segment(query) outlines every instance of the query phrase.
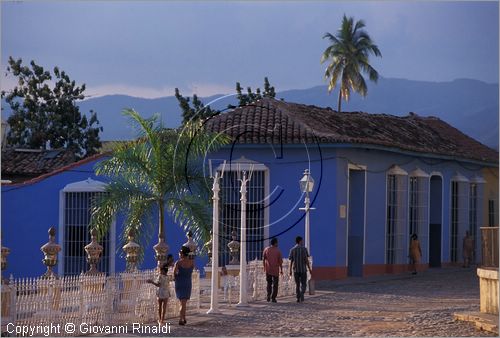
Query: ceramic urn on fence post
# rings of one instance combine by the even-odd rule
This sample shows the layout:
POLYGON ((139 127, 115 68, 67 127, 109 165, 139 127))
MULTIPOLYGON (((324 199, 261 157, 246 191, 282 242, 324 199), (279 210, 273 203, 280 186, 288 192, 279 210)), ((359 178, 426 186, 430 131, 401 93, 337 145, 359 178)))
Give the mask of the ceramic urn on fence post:
POLYGON ((43 264, 47 267, 47 271, 45 273, 42 277, 47 278, 52 278, 52 277, 56 278, 57 276, 53 270, 53 268, 57 263, 57 255, 61 250, 61 246, 55 242, 55 237, 56 231, 55 227, 51 227, 48 231, 49 237, 49 241, 41 247, 41 250, 44 254, 44 259, 42 260, 43 264))
POLYGON ((188 231, 187 235, 188 241, 182 245, 190 249, 189 257, 190 259, 194 259, 196 257, 197 253, 197 244, 193 239, 193 235, 192 231, 188 231))
POLYGON ((128 232, 128 242, 123 247, 123 249, 126 254, 126 271, 130 272, 137 271, 137 265, 139 257, 140 249, 140 245, 135 242, 134 241, 135 238, 133 229, 128 232))
POLYGON ((240 253, 240 244, 237 240, 237 233, 234 229, 231 233, 232 239, 232 241, 228 243, 228 247, 230 251, 230 260, 229 264, 232 265, 236 265, 240 263, 239 259, 240 253))
POLYGON ((207 253, 208 258, 207 267, 212 265, 212 249, 213 233, 211 229, 210 233, 210 237, 208 241, 204 244, 205 249, 206 247, 207 253))
POLYGON ((84 247, 85 251, 87 254, 87 262, 89 263, 90 267, 88 271, 84 274, 89 275, 98 274, 99 272, 97 268, 97 264, 99 263, 100 256, 104 248, 97 241, 97 230, 93 228, 90 232, 91 236, 91 243, 90 243, 84 247))
POLYGON ((8 280, 4 279, 3 275, 3 271, 6 269, 7 265, 7 258, 10 253, 10 249, 6 247, 3 246, 3 244, 2 242, 1 249, 1 270, 2 272, 0 276, 1 278, 2 284, 4 283, 8 283, 8 280))
POLYGON ((160 267, 166 262, 167 258, 167 254, 169 250, 169 247, 165 242, 164 238, 160 237, 158 238, 158 242, 154 247, 153 245, 153 249, 155 252, 155 258, 157 261, 157 266, 160 267))

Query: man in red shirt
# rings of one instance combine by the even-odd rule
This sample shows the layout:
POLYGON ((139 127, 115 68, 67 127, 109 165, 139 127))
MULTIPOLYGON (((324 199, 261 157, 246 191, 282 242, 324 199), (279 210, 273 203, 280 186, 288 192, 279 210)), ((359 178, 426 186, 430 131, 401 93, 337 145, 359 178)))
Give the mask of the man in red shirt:
POLYGON ((283 274, 282 265, 283 260, 281 252, 278 247, 278 240, 272 237, 270 246, 264 249, 263 254, 263 260, 264 270, 266 274, 267 286, 267 301, 277 302, 276 299, 278 291, 279 276, 280 272, 283 274))

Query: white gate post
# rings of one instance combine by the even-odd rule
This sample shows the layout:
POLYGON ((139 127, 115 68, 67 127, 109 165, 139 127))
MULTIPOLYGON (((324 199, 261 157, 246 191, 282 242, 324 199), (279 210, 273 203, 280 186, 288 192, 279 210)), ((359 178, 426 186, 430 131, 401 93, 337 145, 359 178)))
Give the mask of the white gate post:
POLYGON ((219 180, 219 174, 217 170, 214 177, 213 188, 213 216, 212 239, 212 264, 211 287, 211 304, 210 308, 207 312, 208 314, 215 313, 219 313, 218 292, 219 294, 218 281, 219 274, 218 269, 218 264, 219 254, 218 250, 219 232, 219 219, 218 221, 219 213, 218 215, 219 207, 219 193, 220 189, 219 180))
POLYGON ((240 189, 241 197, 241 224, 240 247, 240 288, 239 303, 235 306, 241 307, 248 306, 247 283, 247 272, 246 249, 246 216, 247 212, 246 208, 247 200, 247 184, 248 180, 246 175, 246 171, 243 171, 243 176, 241 182, 241 191, 240 189))

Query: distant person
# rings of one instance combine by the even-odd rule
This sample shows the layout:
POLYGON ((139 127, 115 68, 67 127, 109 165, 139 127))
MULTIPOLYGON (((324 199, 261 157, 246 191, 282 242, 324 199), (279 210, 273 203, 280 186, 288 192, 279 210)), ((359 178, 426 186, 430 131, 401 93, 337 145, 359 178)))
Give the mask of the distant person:
POLYGON ((278 293, 279 277, 279 273, 283 274, 283 270, 282 265, 283 261, 281 252, 278 247, 278 242, 277 238, 272 238, 270 242, 271 245, 265 248, 263 252, 263 262, 264 270, 266 274, 267 288, 267 302, 271 301, 275 303, 277 302, 276 298, 278 293))
POLYGON ((165 322, 165 316, 167 308, 168 299, 170 298, 169 281, 167 276, 169 264, 165 263, 158 269, 159 272, 155 280, 149 279, 145 282, 155 285, 159 289, 157 290, 158 312, 158 324, 162 326, 165 322))
POLYGON ((175 289, 176 295, 180 302, 181 306, 179 317, 179 325, 184 325, 187 323, 186 318, 186 309, 187 301, 190 299, 192 286, 192 274, 194 267, 194 261, 189 258, 190 250, 187 246, 182 246, 179 252, 179 260, 175 264, 174 269, 175 289))
POLYGON ((465 237, 463 239, 463 256, 464 262, 463 266, 464 268, 468 268, 473 257, 474 245, 474 241, 472 237, 470 235, 469 231, 466 231, 465 237))
POLYGON ((421 248, 420 245, 417 234, 412 234, 410 243, 409 252, 410 261, 413 270, 412 274, 417 274, 417 265, 420 261, 422 254, 421 248))
POLYGON ((289 257, 290 263, 289 271, 291 276, 293 271, 296 285, 296 292, 297 302, 304 302, 304 294, 306 289, 307 277, 307 269, 312 275, 312 271, 308 259, 309 255, 307 249, 302 245, 303 241, 302 236, 296 236, 296 244, 290 251, 289 257))

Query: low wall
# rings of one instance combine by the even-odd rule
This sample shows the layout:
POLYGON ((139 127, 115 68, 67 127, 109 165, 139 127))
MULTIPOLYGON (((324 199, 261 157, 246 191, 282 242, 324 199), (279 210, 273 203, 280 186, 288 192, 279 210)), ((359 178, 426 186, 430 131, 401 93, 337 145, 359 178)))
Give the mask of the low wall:
POLYGON ((499 273, 498 269, 488 269, 478 268, 477 272, 480 282, 480 311, 486 313, 495 314, 499 315, 499 273))

